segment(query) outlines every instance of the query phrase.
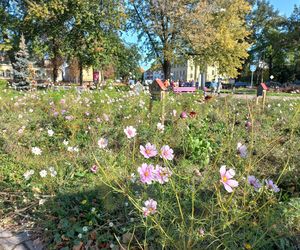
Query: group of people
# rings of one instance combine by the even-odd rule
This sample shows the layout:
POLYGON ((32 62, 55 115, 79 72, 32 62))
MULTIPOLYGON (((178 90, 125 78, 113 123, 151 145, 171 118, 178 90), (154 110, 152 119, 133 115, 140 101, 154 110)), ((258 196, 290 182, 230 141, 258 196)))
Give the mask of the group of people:
POLYGON ((178 81, 171 81, 171 87, 196 87, 200 86, 198 84, 198 82, 196 82, 193 80, 186 82, 180 80, 178 81))

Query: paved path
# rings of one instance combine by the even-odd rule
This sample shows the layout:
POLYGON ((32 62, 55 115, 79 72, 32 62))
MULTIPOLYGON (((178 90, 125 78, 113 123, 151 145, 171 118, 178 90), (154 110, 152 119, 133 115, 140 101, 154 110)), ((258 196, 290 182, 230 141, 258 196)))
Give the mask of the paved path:
POLYGON ((29 234, 24 232, 20 233, 15 233, 15 234, 9 231, 0 228, 0 250, 42 250, 43 248, 41 244, 37 240, 33 241, 31 239, 29 234))
MULTIPOLYGON (((234 98, 247 100, 246 99, 250 100, 255 99, 256 99, 256 95, 242 94, 222 94, 219 96, 224 97, 232 96, 234 98)), ((290 100, 300 100, 300 96, 269 96, 267 95, 266 99, 279 100, 287 99, 290 100)))

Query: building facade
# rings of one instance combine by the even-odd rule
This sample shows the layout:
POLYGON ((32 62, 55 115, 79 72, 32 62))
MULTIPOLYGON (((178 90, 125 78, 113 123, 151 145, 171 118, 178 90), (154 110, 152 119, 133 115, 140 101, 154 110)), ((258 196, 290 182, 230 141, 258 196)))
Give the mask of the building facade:
POLYGON ((149 70, 148 70, 144 72, 144 79, 145 81, 149 80, 147 81, 152 81, 158 78, 160 79, 164 79, 164 73, 160 70, 153 71, 149 70))
POLYGON ((190 59, 185 62, 181 64, 174 64, 171 70, 171 72, 172 80, 177 81, 181 81, 185 82, 196 81, 194 82, 200 81, 201 83, 210 82, 214 79, 223 78, 225 77, 221 75, 220 75, 216 66, 206 66, 206 68, 205 69, 200 71, 200 66, 194 64, 193 60, 190 59))

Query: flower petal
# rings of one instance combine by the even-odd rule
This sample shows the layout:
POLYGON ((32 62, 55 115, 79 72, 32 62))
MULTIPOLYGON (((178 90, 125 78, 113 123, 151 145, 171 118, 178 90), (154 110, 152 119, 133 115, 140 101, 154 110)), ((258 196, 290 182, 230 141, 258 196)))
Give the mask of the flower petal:
POLYGON ((223 176, 225 175, 226 171, 226 166, 224 165, 222 165, 220 169, 220 175, 223 176))
POLYGON ((237 187, 238 186, 238 182, 235 180, 229 180, 228 179, 227 184, 232 187, 237 187))
POLYGON ((235 171, 233 169, 229 169, 226 173, 225 175, 227 179, 231 179, 235 174, 235 171))
POLYGON ((226 190, 226 191, 230 193, 234 191, 233 190, 228 184, 224 183, 223 182, 224 187, 226 190))

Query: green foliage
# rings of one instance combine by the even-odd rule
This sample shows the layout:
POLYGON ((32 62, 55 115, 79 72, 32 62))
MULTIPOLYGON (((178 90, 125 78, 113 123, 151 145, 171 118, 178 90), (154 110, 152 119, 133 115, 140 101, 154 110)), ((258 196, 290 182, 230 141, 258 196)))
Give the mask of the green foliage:
POLYGON ((249 65, 254 64, 259 65, 259 62, 264 62, 267 67, 265 68, 264 72, 259 67, 256 73, 259 82, 262 78, 267 79, 272 75, 276 78, 273 80, 283 83, 300 79, 299 62, 299 21, 299 7, 295 6, 293 13, 289 18, 285 16, 280 15, 279 11, 274 8, 268 1, 258 1, 249 16, 248 25, 253 32, 251 38, 252 46, 250 52, 250 57, 248 61, 244 66, 242 77, 246 77, 246 81, 249 81, 251 73, 249 70, 249 65))
POLYGON ((187 148, 186 151, 187 152, 189 157, 195 164, 199 164, 199 167, 203 169, 205 167, 209 164, 212 151, 213 151, 212 146, 207 137, 207 132, 205 128, 198 128, 198 129, 191 126, 185 142, 187 148))
POLYGON ((287 99, 269 100, 264 110, 251 101, 218 98, 203 103, 201 94, 167 95, 165 102, 165 131, 158 130, 163 102, 154 101, 151 114, 149 110, 150 97, 146 92, 138 96, 128 90, 109 88, 100 91, 82 92, 75 91, 17 92, 0 88, 0 221, 8 224, 28 226, 44 240, 47 249, 69 249, 80 246, 88 248, 98 247, 107 248, 113 243, 116 247, 121 243, 126 248, 181 249, 241 249, 249 247, 256 249, 291 249, 299 244, 297 237, 299 230, 299 156, 298 152, 300 135, 299 112, 299 101, 287 99), (157 182, 148 185, 140 183, 137 169, 144 163, 168 167, 172 172, 168 182, 161 184, 157 182), (159 155, 146 160, 138 150, 148 142, 154 144, 159 152, 162 145, 169 145, 174 151, 174 161, 165 161, 159 155), (227 193, 220 181, 219 169, 222 164, 236 171, 234 178, 240 183, 233 193, 227 193), (263 184, 265 179, 273 179, 280 189, 280 193, 274 193, 264 185, 257 192, 247 182, 248 175, 255 175, 263 184), (150 198, 157 201, 157 212, 145 218, 142 209, 145 201, 150 198), (248 158, 241 158, 236 151, 238 141, 248 146, 248 158), (137 137, 128 140, 123 130, 126 126, 134 126, 137 130, 137 137), (104 149, 99 148, 98 141, 101 137, 108 139, 108 146, 104 149), (179 117, 182 111, 196 113, 184 120, 179 117), (39 147, 42 151, 41 155, 34 155, 31 147, 39 147), (252 120, 252 129, 245 129, 245 120, 252 120), (35 172, 28 178, 23 175, 31 170, 35 172), (93 173, 90 169, 95 164, 99 170, 93 173), (44 178, 40 173, 43 169, 48 173, 44 178), (49 136, 48 130, 53 130, 54 134, 49 136))

